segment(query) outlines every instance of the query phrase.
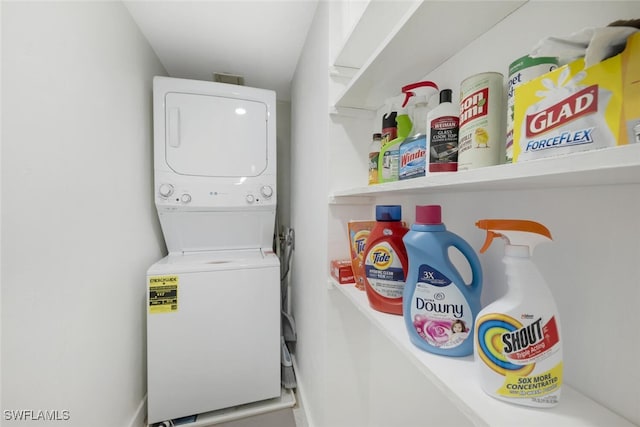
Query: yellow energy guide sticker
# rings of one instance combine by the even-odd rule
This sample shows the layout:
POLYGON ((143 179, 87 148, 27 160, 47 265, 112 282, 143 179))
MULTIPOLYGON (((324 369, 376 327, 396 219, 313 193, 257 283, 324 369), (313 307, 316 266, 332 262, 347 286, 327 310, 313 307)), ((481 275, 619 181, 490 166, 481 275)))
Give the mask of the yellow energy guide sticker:
POLYGON ((169 276, 155 276, 149 278, 149 314, 175 312, 178 310, 178 276, 173 275, 169 276))

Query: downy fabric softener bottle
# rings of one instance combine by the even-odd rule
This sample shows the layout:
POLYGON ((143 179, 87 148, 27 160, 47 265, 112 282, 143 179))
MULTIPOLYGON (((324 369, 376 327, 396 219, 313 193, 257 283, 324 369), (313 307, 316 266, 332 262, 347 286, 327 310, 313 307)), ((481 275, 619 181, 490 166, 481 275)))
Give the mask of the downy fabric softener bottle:
POLYGON ((467 242, 457 235, 447 230, 441 219, 441 208, 438 204, 427 206, 416 206, 416 221, 403 239, 407 251, 409 262, 408 273, 403 298, 403 315, 411 342, 422 350, 446 356, 466 356, 473 354, 473 334, 475 317, 480 310, 480 301, 482 282, 482 272, 479 260, 475 252, 467 242), (467 284, 449 258, 448 250, 451 246, 457 248, 470 264, 472 275, 471 283, 467 284))

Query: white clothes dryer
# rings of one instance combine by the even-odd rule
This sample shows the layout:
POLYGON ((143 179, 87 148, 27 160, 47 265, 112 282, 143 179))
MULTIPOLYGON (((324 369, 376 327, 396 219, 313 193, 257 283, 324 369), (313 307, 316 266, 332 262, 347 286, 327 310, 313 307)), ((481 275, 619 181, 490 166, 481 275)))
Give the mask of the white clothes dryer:
POLYGON ((226 84, 161 77, 154 77, 154 154, 155 202, 169 252, 238 249, 250 247, 272 247, 276 208, 276 134, 275 95, 273 91, 226 84))
POLYGON ((280 396, 280 262, 272 250, 276 209, 276 169, 275 92, 226 84, 160 77, 153 81, 154 111, 154 199, 169 254, 147 270, 147 352, 148 420, 150 424, 263 400, 280 396))

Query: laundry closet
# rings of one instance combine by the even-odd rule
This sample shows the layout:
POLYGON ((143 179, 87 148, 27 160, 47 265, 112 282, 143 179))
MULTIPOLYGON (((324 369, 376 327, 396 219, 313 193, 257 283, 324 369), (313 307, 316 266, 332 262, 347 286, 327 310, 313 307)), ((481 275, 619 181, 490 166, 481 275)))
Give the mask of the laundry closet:
MULTIPOLYGON (((639 1, 319 1, 291 86, 291 102, 277 102, 276 134, 291 148, 284 160, 279 157, 277 191, 292 203, 285 216, 295 233, 290 302, 297 329, 294 362, 297 384, 295 396, 309 427, 438 426, 640 426, 640 375, 636 367, 640 346, 640 261, 640 144, 540 163, 504 165, 380 186, 367 186, 368 149, 372 134, 380 130, 383 102, 408 83, 429 79, 452 91, 456 103, 463 78, 489 70, 507 75, 509 64, 546 36, 567 34, 621 19, 640 18, 639 1), (415 205, 440 204, 447 228, 464 237, 477 251, 485 235, 473 225, 480 218, 511 217, 542 221, 551 231, 554 241, 535 253, 534 260, 549 283, 561 316, 564 345, 563 401, 553 409, 531 410, 500 402, 482 394, 470 358, 443 358, 412 348, 403 325, 371 310, 360 290, 334 283, 329 272, 330 260, 349 257, 347 221, 374 218, 377 204, 401 204, 404 222, 413 223, 415 205)), ((154 183, 153 77, 170 77, 121 2, 5 2, 0 3, 2 25, 1 260, 1 334, 0 349, 2 425, 45 425, 16 420, 12 410, 45 411, 61 420, 54 425, 139 427, 146 424, 149 378, 162 391, 162 366, 177 364, 195 380, 201 377, 188 368, 204 366, 183 358, 193 343, 201 355, 211 348, 180 334, 170 325, 153 325, 152 346, 158 358, 154 376, 148 377, 147 317, 149 276, 170 278, 196 267, 200 276, 233 274, 248 263, 272 274, 277 264, 266 248, 267 228, 246 231, 244 240, 226 234, 223 248, 214 248, 192 225, 208 215, 193 207, 197 194, 185 183, 154 183), (184 256, 181 252, 204 248, 240 250, 245 257, 184 256), (155 202, 167 203, 160 220, 155 202), (173 236, 166 242, 163 227, 173 236), (174 248, 176 253, 157 265, 174 248)), ((505 292, 500 248, 495 244, 481 259, 484 272, 482 303, 487 304, 505 292)), ((243 208, 252 196, 263 204, 252 212, 273 221, 264 182, 257 182, 242 194, 243 208)), ((241 397, 227 405, 271 395, 271 390, 257 397, 234 379, 229 357, 220 363, 241 397)), ((238 339, 230 329, 228 339, 245 346, 239 364, 255 361, 261 351, 248 355, 254 341, 238 339)), ((175 141, 167 141, 173 167, 185 166, 175 141)), ((225 222, 247 223, 245 213, 222 211, 225 222)), ((279 341, 266 356, 279 364, 279 341)), ((191 305, 212 295, 185 294, 191 305)), ((169 392, 156 408, 167 408, 174 402, 169 392)), ((262 329, 263 320, 251 318, 246 326, 262 329)), ((209 176, 204 163, 191 175, 209 176)), ((277 329, 271 320, 265 324, 274 337, 277 329)))

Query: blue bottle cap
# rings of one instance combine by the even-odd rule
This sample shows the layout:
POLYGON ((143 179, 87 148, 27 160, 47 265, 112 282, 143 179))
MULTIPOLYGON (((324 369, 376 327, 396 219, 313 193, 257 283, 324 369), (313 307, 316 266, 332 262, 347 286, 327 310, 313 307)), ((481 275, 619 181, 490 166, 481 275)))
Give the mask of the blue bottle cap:
POLYGON ((401 221, 401 205, 376 205, 376 221, 401 221))

